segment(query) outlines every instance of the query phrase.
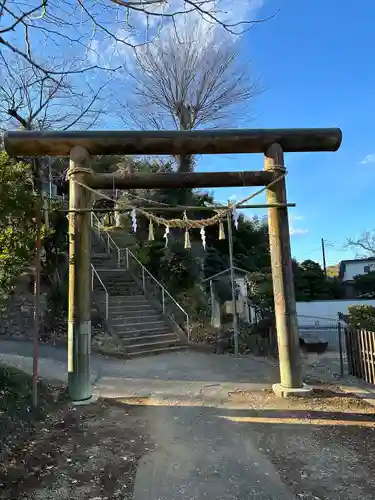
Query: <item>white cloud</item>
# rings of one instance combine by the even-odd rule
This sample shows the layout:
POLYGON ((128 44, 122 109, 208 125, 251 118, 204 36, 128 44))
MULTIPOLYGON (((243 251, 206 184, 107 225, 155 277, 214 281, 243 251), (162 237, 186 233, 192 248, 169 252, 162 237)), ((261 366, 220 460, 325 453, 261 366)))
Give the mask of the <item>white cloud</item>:
POLYGON ((98 40, 92 39, 88 46, 87 55, 87 56, 91 64, 97 65, 99 61, 99 54, 100 44, 98 40))
POLYGON ((293 236, 298 235, 302 235, 308 233, 308 229, 304 228, 295 228, 291 226, 290 229, 290 235, 293 236))
POLYGON ((307 228, 303 228, 295 227, 294 222, 304 220, 304 217, 299 215, 291 215, 289 216, 290 226, 290 235, 293 236, 298 235, 302 235, 308 233, 308 229, 307 228))
MULTIPOLYGON (((167 2, 157 3, 147 6, 147 11, 159 14, 166 14, 166 16, 148 16, 141 12, 130 10, 128 19, 124 21, 125 14, 122 6, 118 7, 116 16, 111 19, 106 19, 106 29, 116 34, 117 41, 102 34, 98 42, 94 39, 91 45, 91 58, 95 60, 99 56, 101 60, 114 57, 120 59, 130 59, 135 55, 128 44, 138 45, 158 39, 161 35, 166 36, 170 30, 180 30, 188 22, 200 21, 198 32, 204 43, 212 37, 218 37, 222 43, 229 39, 229 33, 225 33, 224 28, 213 22, 209 15, 201 15, 197 11, 191 12, 191 6, 183 0, 170 0, 167 2), (173 22, 169 15, 175 12, 180 12, 184 13, 175 17, 173 22), (121 40, 127 42, 122 44, 121 40)), ((211 13, 220 21, 228 25, 247 20, 256 20, 265 0, 207 0, 198 2, 201 8, 211 13)), ((246 24, 231 28, 236 32, 240 32, 247 27, 246 24)), ((129 60, 125 61, 129 64, 129 60)))
POLYGON ((366 155, 360 163, 361 164, 365 165, 368 164, 374 164, 375 162, 375 153, 370 154, 366 155))
MULTIPOLYGON (((252 19, 256 19, 257 14, 264 4, 264 0, 218 0, 220 1, 214 0, 205 4, 205 10, 208 11, 214 12, 220 20, 228 24, 234 24, 241 20, 252 19)), ((207 22, 212 26, 212 21, 207 16, 207 22)), ((241 31, 241 26, 239 26, 239 31, 241 31)))

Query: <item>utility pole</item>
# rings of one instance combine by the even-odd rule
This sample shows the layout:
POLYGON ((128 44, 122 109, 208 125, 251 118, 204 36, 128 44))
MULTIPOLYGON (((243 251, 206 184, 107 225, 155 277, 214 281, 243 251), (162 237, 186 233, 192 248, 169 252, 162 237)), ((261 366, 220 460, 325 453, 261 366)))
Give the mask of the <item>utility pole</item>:
MULTIPOLYGON (((236 291, 235 280, 234 268, 233 247, 233 242, 232 219, 232 209, 227 214, 228 235, 229 253, 230 277, 231 282, 232 300, 233 329, 234 335, 234 350, 235 356, 238 356, 239 347, 238 342, 238 332, 237 309, 236 291)), ((230 202, 228 200, 228 206, 230 206, 230 202)))
MULTIPOLYGON (((295 395, 299 393, 308 393, 312 391, 303 384, 301 358, 299 344, 299 339, 293 278, 288 215, 287 207, 268 208, 268 217, 269 235, 276 322, 278 345, 281 383, 273 386, 274 392, 278 395, 283 397, 295 395)), ((264 167, 266 171, 272 172, 275 178, 285 175, 284 158, 283 150, 279 144, 274 143, 266 150, 264 167)), ((267 203, 273 203, 286 204, 286 185, 284 177, 267 190, 267 203)))
POLYGON ((32 394, 32 403, 35 410, 38 406, 38 387, 39 369, 38 365, 39 359, 40 316, 40 298, 41 264, 41 239, 42 217, 42 197, 40 163, 40 158, 33 159, 34 165, 34 177, 36 196, 36 235, 34 273, 34 312, 33 335, 33 371, 32 394))
POLYGON ((91 193, 80 184, 87 184, 87 178, 90 165, 90 158, 88 153, 82 146, 76 146, 71 149, 68 175, 69 181, 69 232, 69 297, 68 320, 68 390, 70 398, 74 401, 79 402, 90 400, 92 395, 90 362, 91 350, 91 316, 90 241, 90 211, 79 213, 79 209, 86 209, 91 208, 91 193))
MULTIPOLYGON (((227 213, 228 239, 229 253, 229 266, 231 286, 232 300, 232 322, 234 345, 234 351, 236 357, 239 353, 238 334, 237 307, 236 293, 235 278, 235 272, 233 250, 233 239, 232 218, 233 210, 229 210, 227 213)), ((218 212, 220 211, 220 208, 205 201, 205 207, 211 207, 218 212)), ((231 205, 229 200, 227 201, 228 207, 231 205)), ((225 272, 229 271, 227 269, 225 272)))
POLYGON ((321 238, 322 253, 323 263, 323 267, 325 279, 327 280, 327 268, 326 264, 325 247, 325 242, 323 238, 321 238))

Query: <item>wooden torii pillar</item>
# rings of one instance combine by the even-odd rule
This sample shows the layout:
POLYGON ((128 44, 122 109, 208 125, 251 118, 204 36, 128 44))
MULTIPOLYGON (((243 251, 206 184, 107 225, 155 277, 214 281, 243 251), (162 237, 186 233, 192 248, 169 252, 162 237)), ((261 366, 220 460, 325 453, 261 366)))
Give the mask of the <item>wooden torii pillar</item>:
MULTIPOLYGON (((113 188, 113 182, 119 189, 158 188, 189 188, 243 186, 265 186, 285 173, 283 152, 335 151, 340 147, 342 136, 341 129, 279 129, 257 130, 242 130, 166 131, 87 131, 61 132, 11 131, 4 135, 5 150, 12 156, 70 156, 69 182, 70 186, 70 209, 69 240, 70 258, 69 295, 71 302, 69 309, 69 395, 76 402, 90 401, 92 394, 90 368, 91 324, 90 313, 90 219, 91 195, 82 185, 95 189, 113 188), (190 155, 195 154, 230 154, 234 153, 263 153, 265 157, 265 167, 263 171, 196 173, 161 173, 149 174, 135 173, 124 176, 104 174, 89 175, 89 155, 120 154, 190 155)), ((280 366, 280 383, 274 385, 274 391, 281 396, 307 394, 310 388, 304 386, 302 378, 298 330, 293 281, 285 182, 284 176, 267 191, 268 213, 271 258, 280 366)))
POLYGON ((74 146, 70 152, 70 162, 67 176, 69 180, 69 224, 68 228, 69 240, 69 289, 68 312, 68 386, 70 398, 74 401, 83 401, 90 400, 92 396, 91 371, 91 260, 91 215, 90 211, 80 212, 81 208, 86 210, 91 208, 91 192, 82 186, 88 183, 91 176, 90 171, 90 156, 86 150, 80 146, 74 146))
MULTIPOLYGON (((273 389, 276 394, 285 397, 289 395, 305 395, 312 390, 303 384, 301 356, 300 357, 299 337, 292 265, 288 211, 286 207, 281 206, 277 208, 268 207, 268 221, 272 274, 275 309, 275 313, 280 369, 280 384, 274 384, 273 389)), ((283 150, 279 144, 274 143, 265 151, 264 164, 265 171, 272 172, 281 179, 266 191, 268 204, 287 204, 286 190, 284 156, 283 150)))

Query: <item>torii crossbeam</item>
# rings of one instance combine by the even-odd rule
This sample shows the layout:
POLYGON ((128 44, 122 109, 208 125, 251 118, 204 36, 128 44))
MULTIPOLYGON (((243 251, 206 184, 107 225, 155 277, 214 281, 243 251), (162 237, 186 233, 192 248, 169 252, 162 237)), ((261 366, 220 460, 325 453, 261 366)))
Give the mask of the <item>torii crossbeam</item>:
POLYGON ((84 186, 94 189, 112 187, 114 179, 117 188, 186 188, 236 186, 265 186, 280 177, 267 191, 269 233, 281 382, 274 387, 276 393, 283 396, 309 392, 303 385, 293 280, 285 181, 284 152, 302 152, 335 151, 339 149, 342 138, 341 130, 336 128, 319 129, 267 129, 180 131, 87 131, 59 132, 16 131, 6 132, 4 139, 5 149, 12 156, 70 156, 69 181, 69 207, 72 212, 69 224, 69 294, 70 298, 68 339, 69 349, 69 394, 74 401, 89 401, 92 394, 90 375, 91 315, 90 280, 90 221, 91 193, 84 186), (90 155, 119 154, 172 155, 195 154, 226 154, 231 153, 264 153, 264 171, 197 173, 130 174, 123 176, 90 173, 90 155))

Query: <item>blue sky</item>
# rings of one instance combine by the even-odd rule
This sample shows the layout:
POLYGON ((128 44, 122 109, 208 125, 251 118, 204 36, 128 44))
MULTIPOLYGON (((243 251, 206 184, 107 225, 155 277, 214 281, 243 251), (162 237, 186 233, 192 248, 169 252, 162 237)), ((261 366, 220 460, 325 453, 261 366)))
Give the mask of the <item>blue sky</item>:
MULTIPOLYGON (((299 260, 310 258, 321 262, 320 241, 322 237, 333 244, 327 247, 327 260, 330 265, 355 256, 342 248, 346 237, 360 235, 363 231, 375 228, 373 187, 375 183, 375 125, 374 121, 375 99, 375 67, 373 53, 375 34, 373 24, 375 17, 375 1, 362 0, 354 6, 353 2, 334 0, 266 0, 258 15, 261 17, 280 9, 276 17, 246 34, 240 42, 253 61, 255 69, 262 77, 264 83, 268 88, 253 104, 257 117, 248 125, 255 128, 312 127, 340 127, 343 132, 342 146, 337 153, 286 154, 288 200, 298 205, 290 210, 292 234, 292 253, 299 260)), ((264 168, 262 155, 235 155, 228 157, 203 157, 199 163, 198 170, 258 170, 264 168)), ((222 202, 234 194, 239 200, 251 193, 252 188, 216 190, 215 195, 222 202)), ((253 211, 261 215, 266 211, 253 211)))
MULTIPOLYGON (((260 76, 267 90, 253 101, 252 108, 256 118, 245 126, 256 128, 339 127, 343 130, 343 144, 337 153, 286 154, 288 201, 296 203, 296 208, 290 208, 290 220, 292 231, 292 253, 299 260, 310 258, 321 262, 320 238, 327 240, 327 261, 332 264, 355 255, 342 247, 347 236, 356 236, 375 227, 373 219, 373 187, 375 183, 375 135, 374 131, 375 87, 375 68, 373 50, 375 43, 375 0, 363 0, 355 3, 348 0, 220 0, 220 7, 232 20, 257 17, 264 18, 278 11, 274 18, 259 25, 241 37, 238 42, 244 57, 252 59, 256 76, 260 76), (254 10, 249 13, 249 4, 254 10)), ((111 53, 124 59, 128 50, 124 44, 116 44, 104 32, 92 33, 88 22, 85 36, 88 47, 65 44, 64 57, 73 56, 80 62, 107 64, 111 53)), ((196 170, 258 170, 264 168, 262 155, 201 156, 196 170)), ((253 192, 251 188, 215 190, 217 200, 223 202, 235 195, 238 201, 253 192)), ((129 36, 128 41, 133 41, 130 25, 123 14, 110 20, 118 36, 129 36)), ((76 76, 80 86, 98 85, 109 75, 96 72, 76 76)), ((100 128, 120 128, 124 125, 112 113, 100 128)), ((47 56, 55 46, 49 39, 34 45, 43 48, 47 56)), ((64 28, 71 37, 81 25, 68 24, 64 28)), ((102 99, 110 102, 119 98, 113 90, 102 99)), ((181 0, 170 0, 169 4, 172 11, 181 0)), ((76 8, 76 0, 70 0, 65 3, 72 9, 76 8)), ((22 43, 22 35, 17 31, 12 37, 22 43)), ((259 196, 254 202, 265 202, 264 196, 259 196)), ((139 20, 144 29, 144 15, 140 15, 139 20)), ((262 216, 267 212, 263 210, 252 212, 262 216)), ((37 30, 34 34, 37 41, 42 33, 37 30)), ((104 15, 98 6, 96 15, 104 15)), ((113 13, 111 9, 104 14, 110 17, 113 13)))

